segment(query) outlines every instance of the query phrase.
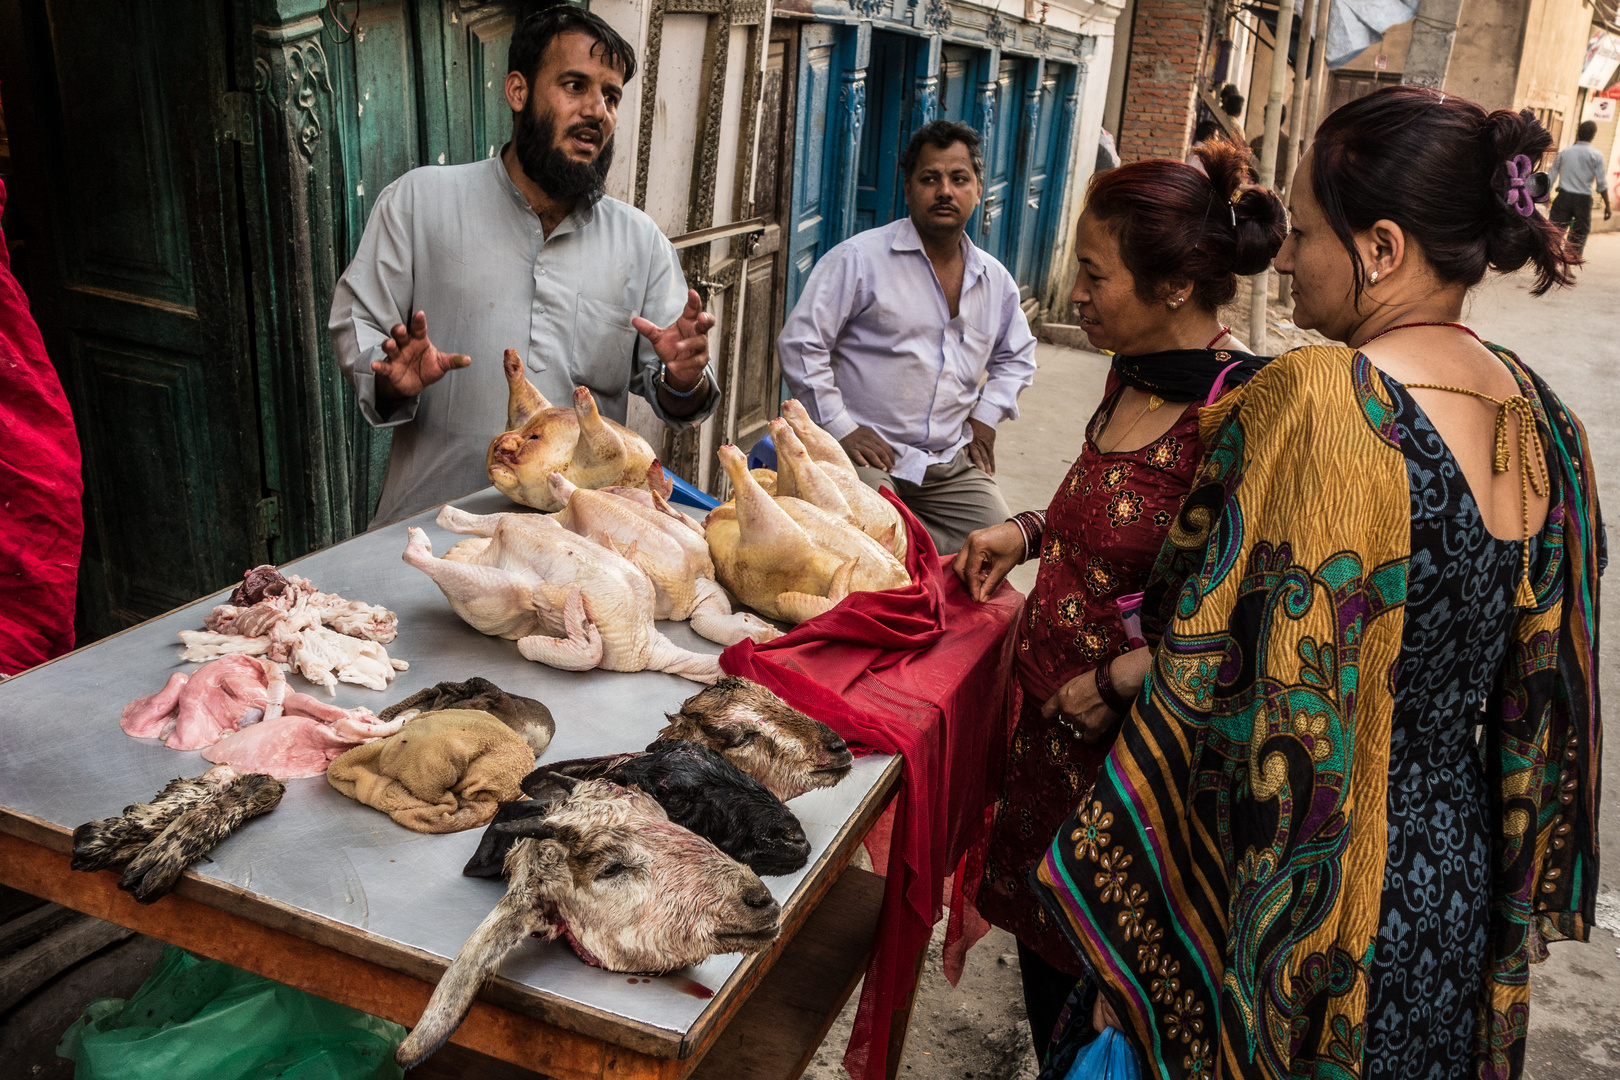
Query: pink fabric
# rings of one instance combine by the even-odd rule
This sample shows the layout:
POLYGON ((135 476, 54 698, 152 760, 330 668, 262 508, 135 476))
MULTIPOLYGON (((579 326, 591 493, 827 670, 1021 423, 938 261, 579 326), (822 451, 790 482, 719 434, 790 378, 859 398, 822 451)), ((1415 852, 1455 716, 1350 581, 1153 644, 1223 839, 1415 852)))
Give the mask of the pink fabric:
POLYGON ((902 1005, 914 982, 914 964, 941 913, 945 882, 984 831, 986 812, 1001 784, 997 769, 1006 743, 1004 698, 1009 666, 1002 651, 1023 599, 1004 583, 984 605, 973 601, 935 549, 925 529, 889 491, 883 492, 903 517, 911 541, 906 562, 914 582, 906 588, 853 594, 828 612, 761 646, 745 639, 721 655, 722 669, 768 686, 793 705, 832 727, 857 750, 904 754, 902 787, 896 802, 886 864, 886 890, 876 939, 844 1065, 859 1080, 884 1077, 892 1009, 902 1005))
MULTIPOLYGON (((15 674, 72 649, 78 562, 83 535, 82 490, 79 446, 69 404, 30 311, 27 298, 11 272, 7 246, 0 240, 0 674, 15 674)), ((0 213, 4 208, 6 192, 0 181, 0 213)))

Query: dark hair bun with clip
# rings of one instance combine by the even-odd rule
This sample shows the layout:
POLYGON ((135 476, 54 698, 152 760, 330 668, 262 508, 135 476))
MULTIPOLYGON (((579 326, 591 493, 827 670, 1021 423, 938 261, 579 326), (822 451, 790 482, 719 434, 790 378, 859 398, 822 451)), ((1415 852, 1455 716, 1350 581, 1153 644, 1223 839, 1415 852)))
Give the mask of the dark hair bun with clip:
POLYGON ((1161 301, 1174 283, 1192 281, 1192 300, 1211 312, 1235 296, 1237 275, 1255 274, 1269 265, 1286 236, 1286 213, 1274 193, 1254 186, 1248 148, 1216 137, 1194 148, 1207 172, 1173 159, 1146 159, 1096 174, 1087 195, 1085 211, 1105 222, 1118 239, 1122 260, 1135 278, 1137 294, 1147 302, 1161 301))
POLYGON ((1231 259, 1231 272, 1242 277, 1258 273, 1270 265, 1287 234, 1287 215, 1281 200, 1270 190, 1256 186, 1251 166, 1252 156, 1247 148, 1226 140, 1214 140, 1197 147, 1194 151, 1204 164, 1208 179, 1219 197, 1233 208, 1229 220, 1234 219, 1234 242, 1231 259))
POLYGON ((1389 87, 1346 104, 1323 121, 1311 146, 1311 191, 1352 259, 1358 293, 1366 281, 1353 236, 1383 219, 1394 221, 1421 249, 1423 256, 1442 280, 1473 286, 1490 270, 1510 274, 1531 263, 1537 272, 1533 295, 1542 295, 1554 285, 1572 284, 1568 269, 1579 262, 1562 233, 1534 208, 1549 195, 1545 175, 1535 171, 1554 140, 1530 112, 1487 111, 1474 102, 1415 86, 1389 87))

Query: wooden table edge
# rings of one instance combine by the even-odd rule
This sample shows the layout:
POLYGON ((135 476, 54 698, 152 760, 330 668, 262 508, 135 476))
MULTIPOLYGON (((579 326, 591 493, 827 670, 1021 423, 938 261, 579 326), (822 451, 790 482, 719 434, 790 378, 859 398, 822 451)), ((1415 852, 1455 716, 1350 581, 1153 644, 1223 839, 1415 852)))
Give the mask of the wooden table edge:
MULTIPOLYGON (((87 873, 70 870, 71 831, 52 823, 0 806, 0 883, 411 1028, 448 963, 441 958, 188 870, 171 894, 144 906, 116 887, 116 871, 87 873), (357 945, 393 961, 385 964, 356 950, 357 945)), ((828 847, 838 855, 819 866, 784 911, 782 934, 771 948, 742 962, 684 1036, 496 977, 486 987, 451 1041, 494 1058, 564 1079, 607 1076, 678 1078, 689 1074, 852 860, 860 842, 891 801, 899 785, 903 761, 897 754, 828 847)))

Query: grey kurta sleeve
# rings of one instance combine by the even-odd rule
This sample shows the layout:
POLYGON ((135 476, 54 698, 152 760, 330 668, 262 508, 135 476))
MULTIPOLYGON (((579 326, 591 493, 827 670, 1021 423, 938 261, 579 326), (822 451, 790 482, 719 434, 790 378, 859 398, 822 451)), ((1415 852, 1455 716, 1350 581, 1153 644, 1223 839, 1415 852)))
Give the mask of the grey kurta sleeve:
MULTIPOLYGON (((655 237, 648 259, 648 279, 643 317, 660 327, 667 326, 679 317, 686 305, 688 288, 675 250, 668 240, 654 229, 655 237)), ((705 375, 709 391, 705 405, 694 414, 684 417, 670 416, 661 403, 657 391, 657 380, 661 366, 651 342, 638 333, 633 358, 632 389, 646 400, 659 420, 674 430, 685 430, 699 425, 715 411, 720 397, 714 380, 706 368, 705 375)))
POLYGON ((397 180, 382 192, 371 213, 356 254, 336 285, 328 324, 341 367, 354 388, 362 414, 375 427, 399 426, 415 419, 419 398, 388 399, 379 410, 372 362, 385 359, 382 346, 393 326, 408 322, 412 312, 413 262, 411 215, 408 195, 397 180))

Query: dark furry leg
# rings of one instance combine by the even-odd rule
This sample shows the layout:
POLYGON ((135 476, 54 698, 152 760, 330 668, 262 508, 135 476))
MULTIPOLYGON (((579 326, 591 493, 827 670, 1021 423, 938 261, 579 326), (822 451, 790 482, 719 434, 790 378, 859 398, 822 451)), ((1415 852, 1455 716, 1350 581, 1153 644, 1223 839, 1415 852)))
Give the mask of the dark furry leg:
POLYGON ((248 774, 239 777, 222 793, 186 810, 135 856, 120 879, 119 887, 130 892, 140 903, 151 903, 169 891, 187 867, 204 855, 247 820, 272 810, 279 802, 286 788, 282 782, 266 774, 248 774))
POLYGON ((122 816, 88 822, 74 830, 74 850, 71 865, 74 870, 93 871, 127 861, 185 811, 221 791, 230 782, 220 769, 211 769, 208 773, 192 778, 178 778, 168 783, 152 802, 132 804, 124 809, 122 816))

